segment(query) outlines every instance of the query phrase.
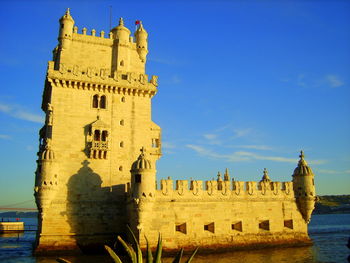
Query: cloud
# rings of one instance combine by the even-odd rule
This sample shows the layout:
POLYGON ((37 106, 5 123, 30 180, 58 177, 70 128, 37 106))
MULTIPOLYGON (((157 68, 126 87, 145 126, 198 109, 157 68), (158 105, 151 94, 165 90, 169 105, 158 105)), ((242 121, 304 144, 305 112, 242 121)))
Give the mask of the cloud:
POLYGON ((2 103, 0 103, 0 112, 2 112, 14 118, 15 118, 32 122, 41 123, 45 122, 44 121, 44 117, 41 115, 28 112, 28 111, 21 106, 16 104, 10 105, 2 103))
POLYGON ((217 137, 217 135, 215 134, 205 134, 203 135, 206 139, 211 140, 218 138, 217 137))
POLYGON ((259 155, 249 152, 239 151, 229 154, 222 154, 216 153, 212 151, 201 146, 190 144, 189 144, 185 146, 195 151, 199 154, 205 156, 217 159, 223 159, 227 161, 233 162, 238 161, 250 161, 255 159, 256 160, 265 160, 289 162, 297 162, 297 160, 296 159, 292 159, 281 157, 272 157, 259 155))
POLYGON ((273 150, 273 148, 269 146, 263 145, 239 145, 237 146, 233 146, 236 148, 250 149, 261 150, 273 150))
POLYGON ((167 149, 172 149, 176 148, 175 144, 174 144, 170 142, 162 142, 162 148, 167 149))
POLYGON ((317 170, 318 173, 327 174, 350 174, 350 170, 349 170, 342 171, 336 170, 321 169, 317 170))
POLYGON ((3 134, 0 134, 0 139, 9 140, 11 139, 11 136, 3 134))
POLYGON ((297 77, 297 85, 301 87, 306 87, 305 79, 305 75, 303 74, 299 74, 297 77))
POLYGON ((340 78, 336 75, 330 74, 326 76, 326 80, 328 84, 329 84, 331 88, 336 88, 344 85, 344 82, 340 80, 340 78))
POLYGON ((235 129, 233 130, 234 134, 234 138, 238 138, 247 136, 248 135, 252 132, 252 129, 250 128, 244 128, 242 129, 235 129))
MULTIPOLYGON (((263 160, 275 162, 296 163, 298 162, 298 159, 294 158, 289 158, 281 156, 274 156, 262 155, 251 152, 245 151, 238 151, 228 154, 223 154, 217 153, 211 150, 198 145, 189 144, 185 146, 191 149, 198 153, 200 155, 207 157, 217 159, 221 159, 230 162, 255 161, 253 160, 263 160)), ((324 160, 312 160, 314 161, 310 161, 310 163, 317 164, 321 164, 325 162, 324 160)))

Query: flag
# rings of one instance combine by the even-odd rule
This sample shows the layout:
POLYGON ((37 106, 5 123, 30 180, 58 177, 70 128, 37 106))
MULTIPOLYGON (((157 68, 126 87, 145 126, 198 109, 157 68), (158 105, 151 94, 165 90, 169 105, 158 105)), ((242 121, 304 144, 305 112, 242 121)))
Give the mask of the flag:
POLYGON ((136 25, 140 24, 140 20, 136 20, 135 22, 135 26, 136 25))

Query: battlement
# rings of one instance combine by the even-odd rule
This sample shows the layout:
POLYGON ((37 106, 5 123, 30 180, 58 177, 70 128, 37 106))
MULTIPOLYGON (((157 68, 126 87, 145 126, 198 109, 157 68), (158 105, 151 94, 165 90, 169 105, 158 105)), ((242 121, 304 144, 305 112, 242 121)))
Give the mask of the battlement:
POLYGON ((240 181, 218 181, 214 180, 206 181, 204 183, 205 188, 203 188, 203 181, 197 180, 188 181, 186 180, 176 180, 174 190, 174 181, 170 179, 162 179, 160 182, 160 189, 156 191, 156 197, 162 198, 166 197, 171 198, 184 198, 186 199, 191 198, 195 199, 206 198, 218 198, 222 199, 243 198, 287 198, 294 198, 293 186, 293 182, 269 182, 263 181, 259 182, 251 181, 246 182, 240 181))

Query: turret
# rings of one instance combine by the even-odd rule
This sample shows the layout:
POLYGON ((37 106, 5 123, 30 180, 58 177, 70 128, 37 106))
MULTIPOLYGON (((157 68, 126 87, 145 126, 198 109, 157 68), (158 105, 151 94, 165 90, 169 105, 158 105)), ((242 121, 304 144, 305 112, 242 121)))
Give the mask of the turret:
POLYGON ((293 175, 293 187, 297 202, 298 207, 304 219, 307 223, 310 221, 312 212, 314 208, 316 198, 314 182, 314 175, 311 169, 307 163, 304 159, 304 154, 301 150, 300 159, 298 165, 295 169, 293 175))
POLYGON ((43 151, 39 153, 38 165, 36 173, 35 192, 34 194, 39 208, 42 208, 49 205, 52 199, 55 195, 58 185, 58 167, 56 161, 55 154, 51 146, 51 139, 46 139, 45 147, 43 151))
POLYGON ((119 40, 119 43, 127 43, 129 42, 130 30, 124 26, 124 23, 123 18, 120 18, 119 21, 119 25, 111 30, 111 31, 113 34, 113 38, 119 40))
POLYGON ((60 47, 64 49, 69 47, 72 37, 73 31, 74 21, 70 14, 70 9, 68 8, 65 14, 66 15, 63 15, 59 21, 60 24, 59 35, 58 39, 60 44, 60 47))
POLYGON ((139 26, 135 33, 136 43, 137 51, 142 62, 144 62, 146 61, 146 57, 148 53, 148 44, 147 39, 148 35, 145 29, 144 29, 141 21, 137 21, 139 22, 139 26))
POLYGON ((132 196, 135 198, 145 198, 154 197, 155 191, 156 170, 153 167, 150 161, 146 159, 145 154, 146 150, 142 147, 141 153, 136 161, 132 164, 131 173, 131 186, 132 196))

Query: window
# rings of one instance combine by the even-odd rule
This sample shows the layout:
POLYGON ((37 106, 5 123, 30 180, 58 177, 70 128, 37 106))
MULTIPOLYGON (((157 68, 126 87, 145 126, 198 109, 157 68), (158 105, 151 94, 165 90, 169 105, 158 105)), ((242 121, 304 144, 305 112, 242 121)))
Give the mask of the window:
POLYGON ((284 220, 284 227, 286 228, 293 229, 293 220, 291 219, 289 220, 284 220))
POLYGON ((159 146, 159 139, 157 139, 153 138, 152 141, 152 148, 158 148, 159 146))
POLYGON ((102 130, 102 135, 101 140, 103 141, 107 141, 107 138, 108 132, 104 130, 103 132, 102 130))
POLYGON ((94 108, 98 108, 98 95, 94 95, 93 97, 93 101, 92 106, 94 108))
POLYGON ((213 221, 212 223, 206 224, 204 226, 204 230, 206 231, 210 231, 208 232, 214 233, 215 231, 215 226, 213 221))
POLYGON ((180 232, 184 234, 187 234, 187 228, 186 223, 181 223, 183 224, 176 224, 175 227, 176 232, 180 232))
POLYGON ((141 174, 136 174, 135 177, 135 183, 141 183, 141 174))
POLYGON ((92 99, 92 108, 101 109, 106 109, 107 107, 107 99, 105 95, 100 96, 97 94, 95 94, 92 99))
POLYGON ((94 135, 94 141, 100 141, 100 131, 99 130, 95 130, 94 135))
POLYGON ((270 225, 269 220, 263 220, 259 222, 259 229, 269 231, 270 229, 270 225))
POLYGON ((232 230, 236 230, 237 231, 242 232, 242 221, 238 221, 238 222, 232 224, 231 226, 232 230))
POLYGON ((100 108, 102 109, 106 109, 106 96, 104 95, 100 97, 100 108))

